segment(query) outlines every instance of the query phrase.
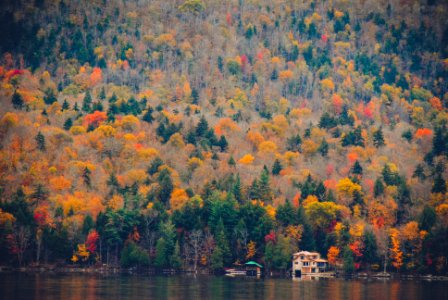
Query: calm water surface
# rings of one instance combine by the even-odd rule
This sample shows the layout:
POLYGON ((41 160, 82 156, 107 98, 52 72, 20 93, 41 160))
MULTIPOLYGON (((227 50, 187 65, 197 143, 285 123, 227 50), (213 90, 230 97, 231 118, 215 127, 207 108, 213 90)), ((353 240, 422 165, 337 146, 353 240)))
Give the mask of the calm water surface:
POLYGON ((290 279, 266 279, 236 278, 205 276, 173 276, 169 277, 157 276, 153 277, 133 276, 106 276, 90 275, 32 274, 0 273, 0 299, 40 299, 44 300, 59 299, 77 300, 98 299, 240 299, 371 299, 379 300, 386 299, 448 299, 448 282, 409 281, 391 280, 354 280, 332 279, 313 281, 294 281, 290 279))

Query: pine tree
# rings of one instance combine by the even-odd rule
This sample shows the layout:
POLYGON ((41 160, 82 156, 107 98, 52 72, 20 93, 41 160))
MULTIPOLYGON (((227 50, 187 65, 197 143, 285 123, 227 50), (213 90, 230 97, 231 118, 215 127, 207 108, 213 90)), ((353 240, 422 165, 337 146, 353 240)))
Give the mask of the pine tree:
POLYGON ((85 167, 85 168, 82 175, 83 181, 85 185, 89 188, 91 187, 91 180, 90 176, 91 172, 88 168, 89 167, 85 167))
POLYGON ((220 218, 216 228, 215 231, 215 239, 216 245, 222 252, 222 256, 224 265, 228 265, 230 264, 232 260, 232 256, 228 241, 225 233, 225 229, 224 224, 222 219, 220 218))
POLYGON ((165 204, 168 204, 171 196, 172 190, 173 192, 174 187, 170 172, 167 168, 163 168, 160 172, 157 179, 160 187, 158 194, 160 201, 165 204))
POLYGON ((351 169, 351 172, 356 175, 362 175, 363 173, 363 169, 358 160, 357 159, 351 169))
POLYGON ((444 126, 442 127, 437 127, 435 130, 433 140, 433 147, 432 152, 434 156, 442 155, 443 154, 447 155, 448 153, 448 134, 446 134, 446 127, 444 126))
POLYGON ((280 159, 276 159, 274 162, 272 169, 272 174, 275 175, 279 175, 280 172, 283 168, 279 160, 280 159))
POLYGON ((313 230, 311 225, 309 222, 304 209, 302 205, 300 205, 297 211, 297 222, 298 224, 303 226, 302 238, 300 244, 300 248, 304 250, 311 251, 315 250, 316 248, 316 244, 314 239, 313 230))
POLYGON ((182 262, 180 248, 179 243, 180 242, 176 241, 173 253, 170 258, 170 266, 177 269, 181 267, 182 266, 182 262))
POLYGON ((422 164, 418 164, 415 169, 412 176, 413 178, 417 178, 421 181, 425 180, 426 179, 426 175, 425 175, 423 166, 422 164))
POLYGON ((429 232, 435 224, 437 217, 436 212, 434 208, 428 205, 425 205, 421 214, 420 213, 419 222, 419 227, 421 230, 425 230, 429 232))
POLYGON ((377 148, 381 147, 385 145, 384 136, 383 137, 382 127, 381 127, 373 133, 373 143, 376 148, 377 148))
POLYGON ((102 101, 106 99, 106 92, 104 86, 103 86, 100 91, 98 98, 102 101))
POLYGON ((219 246, 216 246, 213 251, 211 257, 211 266, 213 270, 218 271, 216 270, 220 270, 224 267, 223 256, 223 252, 219 246))
POLYGON ((234 160, 233 156, 230 156, 230 157, 228 161, 229 166, 235 166, 236 164, 235 160, 234 160))
POLYGON ((71 130, 69 129, 73 126, 73 122, 71 118, 69 118, 64 122, 63 127, 66 130, 71 130))
POLYGON ((269 202, 272 201, 272 194, 270 186, 269 173, 269 172, 266 166, 264 166, 263 170, 260 176, 260 180, 258 182, 258 193, 260 197, 259 200, 261 200, 265 202, 269 202))
POLYGON ((103 111, 103 106, 101 102, 97 101, 95 101, 92 106, 91 111, 101 111, 99 112, 103 111))
POLYGON ((162 268, 168 266, 168 256, 166 243, 165 238, 161 237, 157 240, 156 247, 156 254, 154 263, 156 267, 162 268))
POLYGON ((409 129, 405 131, 402 134, 402 138, 403 138, 409 142, 410 143, 412 141, 413 137, 412 131, 409 129))
POLYGON ((12 101, 11 99, 14 108, 17 109, 22 109, 24 102, 22 96, 16 91, 15 91, 12 97, 12 101))
POLYGON ((57 101, 57 99, 52 88, 51 90, 50 88, 45 91, 44 102, 45 104, 50 105, 57 101))
POLYGON ((383 183, 381 179, 379 178, 377 178, 374 185, 374 196, 377 197, 378 197, 384 194, 384 188, 385 188, 383 183))
POLYGON ((431 191, 433 193, 440 193, 445 194, 447 191, 446 182, 442 176, 442 174, 441 173, 437 173, 435 177, 431 191))
POLYGON ((35 138, 37 145, 37 146, 40 151, 45 151, 46 149, 46 147, 45 136, 39 131, 35 138))
POLYGON ((385 164, 382 171, 383 181, 384 179, 385 184, 389 186, 394 185, 398 185, 399 183, 399 177, 397 173, 392 171, 390 168, 389 164, 385 164))
POLYGON ((368 263, 371 264, 377 262, 378 258, 378 250, 376 238, 372 231, 365 231, 364 234, 364 251, 363 260, 368 263))
POLYGON ((329 147, 329 146, 325 138, 324 138, 321 143, 318 149, 319 153, 324 157, 326 157, 328 153, 329 147))
POLYGON ((110 97, 108 101, 110 104, 115 103, 116 103, 118 99, 115 93, 113 93, 111 97, 110 97))
POLYGON ((338 126, 336 121, 333 117, 332 118, 328 112, 324 112, 321 116, 319 123, 319 125, 317 125, 321 128, 328 129, 338 126))
POLYGON ((346 274, 350 274, 354 272, 355 269, 354 265, 354 261, 352 252, 348 246, 347 246, 344 251, 343 258, 343 267, 344 271, 346 274))
POLYGON ((197 137, 201 137, 205 135, 208 131, 209 130, 208 123, 204 116, 202 116, 197 126, 196 127, 196 132, 195 132, 197 137))
POLYGON ((198 104, 199 100, 199 94, 196 88, 193 88, 191 92, 192 102, 192 104, 198 104))
POLYGON ((300 152, 301 150, 302 138, 301 140, 300 134, 297 134, 287 139, 287 150, 292 151, 296 151, 300 152))
POLYGON ((66 99, 65 98, 61 108, 61 111, 68 110, 70 109, 70 106, 66 99))
POLYGON ((88 89, 83 100, 82 109, 85 112, 90 112, 91 110, 92 98, 89 90, 88 89))
POLYGON ((228 143, 224 135, 221 135, 221 136, 218 142, 218 146, 220 147, 221 152, 225 152, 226 151, 228 147, 228 143))
POLYGON ((143 115, 142 120, 148 123, 152 123, 154 119, 154 117, 152 115, 153 111, 152 107, 148 107, 148 109, 147 109, 145 114, 143 115))

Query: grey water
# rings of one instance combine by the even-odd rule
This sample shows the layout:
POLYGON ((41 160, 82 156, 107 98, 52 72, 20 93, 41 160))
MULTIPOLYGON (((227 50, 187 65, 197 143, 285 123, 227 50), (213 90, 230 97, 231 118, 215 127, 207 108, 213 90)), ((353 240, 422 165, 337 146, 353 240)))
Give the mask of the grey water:
POLYGON ((337 279, 303 280, 237 277, 233 278, 222 276, 188 276, 184 275, 174 276, 128 276, 124 275, 108 276, 84 274, 20 273, 0 273, 0 299, 39 299, 43 300, 62 299, 72 300, 107 299, 115 300, 120 299, 282 299, 373 299, 377 300, 388 299, 427 299, 431 300, 442 299, 448 299, 448 281, 441 281, 360 279, 355 280, 337 279))

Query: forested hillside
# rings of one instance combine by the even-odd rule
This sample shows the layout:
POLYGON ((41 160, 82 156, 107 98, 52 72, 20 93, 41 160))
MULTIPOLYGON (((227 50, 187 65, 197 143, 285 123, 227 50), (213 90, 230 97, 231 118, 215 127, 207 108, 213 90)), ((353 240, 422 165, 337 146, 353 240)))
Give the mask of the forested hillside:
POLYGON ((5 0, 0 11, 0 264, 23 265, 49 263, 84 265, 102 264, 144 267, 218 270, 252 259, 271 269, 284 270, 290 269, 291 254, 299 250, 318 250, 332 265, 347 272, 358 270, 382 270, 385 263, 388 271, 444 273, 448 272, 448 213, 447 180, 448 136, 448 2, 432 0, 339 0, 327 1, 209 0, 88 0, 5 0))

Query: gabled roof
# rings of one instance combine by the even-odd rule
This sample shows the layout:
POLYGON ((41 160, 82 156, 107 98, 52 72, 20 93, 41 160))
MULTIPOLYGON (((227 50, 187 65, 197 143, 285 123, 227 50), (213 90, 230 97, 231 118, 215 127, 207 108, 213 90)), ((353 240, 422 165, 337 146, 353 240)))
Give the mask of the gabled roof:
POLYGON ((263 266, 253 261, 248 261, 250 262, 246 262, 245 265, 252 265, 256 266, 260 268, 263 268, 263 266))

